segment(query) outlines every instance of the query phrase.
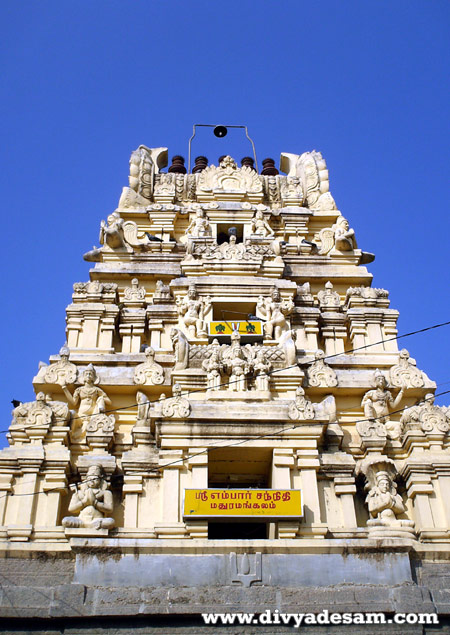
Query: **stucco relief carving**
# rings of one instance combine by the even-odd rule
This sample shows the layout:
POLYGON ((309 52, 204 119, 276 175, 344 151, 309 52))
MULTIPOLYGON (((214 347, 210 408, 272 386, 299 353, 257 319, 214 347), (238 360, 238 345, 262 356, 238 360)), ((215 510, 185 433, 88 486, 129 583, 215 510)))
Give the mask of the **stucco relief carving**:
POLYGON ((264 349, 259 349, 256 355, 253 365, 253 371, 255 375, 255 380, 256 390, 263 391, 270 391, 270 376, 269 374, 272 369, 272 365, 268 359, 267 351, 264 349))
POLYGON ((133 278, 131 281, 131 286, 124 289, 124 300, 128 303, 132 303, 137 302, 142 303, 145 299, 146 295, 146 291, 144 287, 139 286, 139 282, 137 278, 133 278))
POLYGON ((366 477, 366 491, 368 490, 366 501, 371 518, 367 523, 370 538, 377 537, 414 537, 414 522, 406 519, 400 519, 399 516, 405 514, 406 508, 401 497, 397 492, 397 488, 395 483, 396 471, 394 462, 386 457, 376 457, 372 459, 365 459, 357 470, 366 477))
POLYGON ((226 156, 221 161, 219 167, 212 165, 204 169, 199 175, 197 183, 197 191, 207 192, 217 190, 240 190, 253 193, 262 193, 262 181, 258 174, 253 170, 246 166, 238 168, 236 162, 230 156, 226 156))
POLYGON ((187 338, 185 334, 180 329, 173 327, 170 331, 170 336, 175 355, 175 363, 174 370, 182 370, 187 368, 189 364, 189 352, 190 346, 187 338))
POLYGON ((422 372, 416 367, 415 361, 411 359, 409 353, 406 349, 402 349, 399 353, 399 359, 398 363, 390 369, 390 380, 392 385, 398 387, 406 386, 407 388, 420 387, 424 386, 424 380, 422 372))
POLYGON ((181 386, 177 383, 173 387, 172 391, 173 395, 172 398, 164 399, 160 402, 161 406, 161 412, 163 417, 172 418, 184 418, 188 417, 191 411, 191 406, 188 400, 182 394, 181 386))
POLYGON ((201 257, 208 260, 243 261, 259 261, 263 258, 268 257, 275 257, 276 254, 272 244, 253 244, 250 239, 246 239, 244 243, 236 243, 236 236, 231 235, 228 242, 225 242, 219 245, 215 241, 208 243, 196 241, 192 243, 189 253, 195 257, 201 257))
POLYGON ((313 420, 315 416, 313 405, 311 401, 306 398, 304 389, 299 385, 296 390, 295 397, 294 401, 290 403, 289 408, 289 415, 290 419, 295 420, 313 420))
POLYGON ((291 298, 282 300, 278 289, 274 288, 270 298, 266 298, 259 296, 257 304, 257 310, 261 316, 265 319, 264 328, 264 332, 267 339, 273 339, 278 340, 284 332, 288 331, 290 327, 287 321, 286 317, 292 314, 295 306, 291 298))
POLYGON ((384 375, 377 369, 373 376, 372 383, 376 389, 366 392, 362 400, 361 405, 364 410, 364 414, 367 419, 384 424, 387 434, 391 439, 396 439, 400 436, 401 426, 399 422, 394 422, 389 419, 390 411, 396 409, 399 405, 403 397, 405 389, 403 385, 395 399, 388 387, 388 382, 384 375))
POLYGON ((195 217, 191 221, 188 227, 184 233, 189 237, 199 238, 212 236, 212 229, 207 216, 205 212, 201 206, 196 209, 195 217))
POLYGON ((325 289, 318 292, 317 295, 321 309, 328 311, 335 311, 340 309, 340 297, 338 293, 334 290, 333 285, 329 280, 325 285, 325 289))
POLYGON ((320 152, 312 151, 299 155, 288 153, 281 153, 280 167, 283 172, 287 173, 287 177, 295 177, 300 178, 303 189, 304 197, 304 203, 309 208, 321 210, 333 210, 337 208, 334 200, 329 191, 329 177, 326 163, 320 152))
POLYGON ((72 486, 74 490, 69 506, 68 511, 72 513, 78 514, 78 516, 68 516, 62 519, 62 525, 67 528, 109 529, 114 527, 114 520, 111 515, 113 511, 113 496, 104 477, 101 465, 92 465, 88 470, 86 475, 79 486, 72 486))
POLYGON ((72 434, 74 439, 86 431, 87 426, 93 415, 103 414, 107 406, 111 405, 111 401, 105 392, 95 384, 99 384, 99 378, 91 363, 83 373, 82 382, 82 386, 78 387, 72 395, 67 386, 63 385, 62 388, 70 406, 76 408, 76 416, 73 417, 73 423, 72 434))
POLYGON ((203 360, 202 364, 202 368, 206 371, 207 375, 207 386, 208 390, 213 391, 221 390, 220 389, 222 382, 222 373, 224 370, 223 364, 220 359, 220 348, 219 350, 215 347, 211 354, 209 358, 203 360))
POLYGON ((186 328, 188 336, 192 338, 207 336, 205 317, 211 307, 211 300, 209 296, 204 299, 199 298, 195 285, 190 285, 187 296, 182 298, 178 295, 176 302, 179 317, 181 324, 186 328))
POLYGON ((77 378, 77 367, 69 361, 70 355, 69 347, 65 346, 61 348, 59 353, 60 357, 59 361, 49 366, 45 367, 43 378, 46 383, 63 385, 74 384, 77 378))
POLYGON ((401 418, 401 422, 404 432, 409 429, 420 429, 425 433, 434 433, 446 435, 450 429, 450 419, 448 411, 444 408, 434 405, 435 398, 433 393, 428 393, 424 398, 423 403, 405 410, 401 418))
POLYGON ((347 220, 342 216, 340 216, 332 227, 323 229, 319 232, 318 236, 315 236, 315 240, 320 243, 319 255, 326 255, 335 250, 339 252, 347 252, 357 249, 357 245, 354 230, 350 228, 347 220))
POLYGON ((259 236, 264 238, 269 237, 274 237, 274 232, 265 218, 263 210, 257 210, 251 222, 251 233, 254 235, 259 236))
POLYGON ((318 350, 315 354, 315 362, 306 369, 307 384, 312 387, 334 387, 338 385, 337 377, 335 372, 325 361, 325 355, 322 350, 318 350))
POLYGON ((43 429, 46 435, 52 425, 61 426, 69 425, 70 417, 70 412, 67 404, 49 399, 43 392, 39 392, 36 397, 36 401, 22 403, 12 410, 13 418, 10 429, 12 437, 18 439, 16 432, 20 432, 20 440, 23 442, 37 436, 38 429, 43 429))
POLYGON ((141 391, 137 391, 136 394, 137 411, 137 415, 136 426, 141 427, 150 426, 151 412, 151 402, 145 393, 141 391))
POLYGON ((164 383, 164 372, 162 366, 155 362, 155 352, 152 347, 148 346, 145 350, 146 361, 135 368, 134 377, 134 383, 139 385, 150 384, 158 385, 164 383))
POLYGON ((113 251, 119 249, 126 250, 127 252, 142 251, 150 246, 150 239, 145 235, 141 238, 138 237, 139 232, 137 224, 132 220, 124 221, 118 212, 114 212, 107 217, 107 221, 101 221, 99 240, 100 244, 113 251))
POLYGON ((170 292, 170 288, 160 280, 157 280, 156 283, 152 301, 153 301, 153 304, 157 304, 172 303, 174 299, 173 298, 170 292))

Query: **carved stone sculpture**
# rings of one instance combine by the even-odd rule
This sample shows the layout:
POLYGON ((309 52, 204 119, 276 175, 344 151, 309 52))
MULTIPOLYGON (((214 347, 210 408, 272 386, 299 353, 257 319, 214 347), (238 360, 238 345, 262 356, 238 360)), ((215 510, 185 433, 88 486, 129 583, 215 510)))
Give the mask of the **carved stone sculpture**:
POLYGON ((317 295, 321 309, 327 311, 335 311, 339 310, 340 306, 340 297, 338 293, 333 290, 333 285, 329 280, 325 285, 325 289, 318 292, 317 295))
POLYGON ((425 433, 432 433, 445 436, 450 430, 450 421, 449 412, 444 408, 434 405, 435 398, 433 393, 428 393, 424 398, 423 403, 406 409, 402 415, 401 422, 404 431, 407 429, 420 429, 425 433))
POLYGON ((212 230, 208 219, 203 209, 200 206, 196 211, 195 217, 193 218, 185 232, 188 236, 197 238, 202 237, 210 237, 212 234, 212 230))
POLYGON ((77 367, 69 361, 70 351, 67 346, 63 346, 60 350, 59 354, 60 356, 60 360, 54 364, 46 367, 44 374, 44 379, 45 383, 64 385, 76 383, 77 375, 77 367))
POLYGON ((326 364, 325 359, 325 355, 322 350, 318 350, 315 354, 315 362, 309 367, 308 367, 306 372, 308 385, 314 387, 335 387, 338 383, 335 371, 326 364))
POLYGON ((223 365, 220 360, 220 354, 218 350, 213 350, 211 356, 207 359, 203 361, 202 365, 203 369, 207 372, 207 386, 208 390, 215 391, 220 390, 221 384, 222 382, 221 377, 221 373, 223 370, 223 365))
POLYGON ((182 299, 178 295, 177 300, 177 308, 182 324, 185 326, 190 337, 207 337, 205 317, 211 307, 211 301, 208 295, 204 300, 198 298, 198 296, 195 285, 191 285, 188 291, 188 295, 182 299))
POLYGON ((188 400, 182 396, 181 387, 177 382, 173 387, 172 391, 173 395, 171 398, 162 400, 161 402, 162 406, 162 416, 172 418, 185 418, 189 416, 191 410, 191 406, 188 400))
POLYGON ((129 252, 142 250, 149 247, 150 243, 150 239, 146 236, 142 239, 138 238, 138 229, 137 224, 133 221, 124 221, 118 212, 114 212, 107 217, 107 222, 101 221, 99 240, 100 244, 108 247, 112 250, 121 249, 125 249, 129 252))
POLYGON ((144 287, 139 286, 139 282, 137 278, 133 278, 131 281, 131 286, 124 289, 124 300, 130 303, 137 302, 141 302, 145 300, 146 292, 144 287))
POLYGON ((184 333, 180 329, 173 327, 170 331, 170 335, 175 355, 176 362, 173 370, 182 370, 187 368, 189 364, 189 349, 190 345, 184 333))
POLYGON ((113 509, 113 497, 111 492, 103 475, 103 471, 100 465, 92 465, 88 470, 86 475, 79 487, 76 487, 71 499, 68 510, 72 513, 78 514, 78 516, 70 516, 63 518, 62 523, 63 527, 72 528, 109 529, 114 527, 114 520, 111 516, 113 509))
POLYGON ((153 296, 153 304, 161 304, 171 302, 173 302, 173 297, 171 296, 169 287, 162 282, 161 280, 157 280, 156 282, 154 295, 153 296))
POLYGON ((144 363, 140 364, 135 368, 134 377, 134 383, 140 385, 149 384, 158 385, 164 383, 164 372, 162 366, 155 362, 155 350, 149 346, 145 350, 146 360, 144 363))
POLYGON ((245 358, 239 343, 231 346, 231 354, 227 361, 227 367, 230 374, 229 381, 229 390, 234 391, 243 391, 247 390, 247 375, 250 371, 250 366, 245 358))
POLYGON ((267 339, 279 339, 282 333, 289 330, 289 325, 286 319, 294 310, 294 304, 292 299, 286 300, 282 300, 278 288, 274 288, 270 299, 264 299, 263 295, 258 297, 257 309, 261 315, 266 321, 264 325, 264 332, 267 339))
POLYGON ((136 426, 150 426, 150 419, 151 403, 149 399, 146 394, 141 391, 137 391, 136 395, 137 409, 137 415, 136 426))
POLYGON ((289 153, 281 153, 280 169, 287 174, 288 178, 296 177, 300 178, 304 194, 304 203, 309 208, 321 210, 332 210, 336 209, 336 205, 329 191, 329 176, 325 160, 319 152, 313 151, 297 155, 289 153))
POLYGON ((414 522, 406 519, 401 519, 397 517, 407 511, 401 497, 397 492, 395 481, 396 470, 393 461, 386 457, 376 457, 363 461, 359 469, 365 476, 367 480, 366 490, 368 490, 366 501, 371 519, 368 520, 369 538, 382 537, 414 537, 414 522))
POLYGON ((404 386, 408 388, 421 387, 424 385, 424 380, 422 372, 418 369, 411 359, 409 353, 406 349, 402 349, 399 353, 399 360, 397 365, 393 366, 390 370, 390 380, 392 385, 398 387, 404 386))
POLYGON ((231 191, 236 190, 251 193, 262 193, 263 189, 261 179, 254 169, 246 166, 239 169, 235 161, 229 156, 224 156, 221 161, 219 167, 212 165, 204 169, 199 175, 197 186, 197 194, 217 190, 231 191))
POLYGON ((290 403, 289 408, 289 415, 290 419, 295 420, 313 420, 315 416, 313 405, 310 400, 306 398, 304 389, 299 385, 296 390, 295 397, 294 401, 290 403))
POLYGON ((395 399, 389 389, 387 380, 383 374, 377 369, 373 377, 373 384, 376 388, 367 392, 364 396, 361 403, 364 410, 364 414, 367 419, 376 420, 385 425, 386 430, 389 437, 395 439, 399 437, 400 433, 400 424, 389 420, 390 411, 396 409, 400 403, 406 388, 403 386, 395 399))
POLYGON ((129 185, 132 190, 149 201, 152 198, 154 174, 158 173, 160 168, 166 167, 168 157, 167 148, 149 148, 144 145, 140 145, 137 150, 133 151, 130 158, 130 166, 129 185))
POLYGON ((97 374, 91 363, 83 373, 82 381, 83 385, 77 388, 72 396, 66 385, 63 385, 62 388, 70 406, 77 408, 74 420, 75 424, 72 433, 83 432, 85 431, 92 415, 100 414, 105 412, 106 406, 111 404, 111 401, 105 392, 96 385, 99 381, 97 374))
POLYGON ((274 233, 272 229, 265 219, 263 210, 257 210, 254 217, 251 222, 251 233, 264 238, 269 237, 274 237, 274 233))
POLYGON ((11 431, 15 427, 19 428, 25 432, 26 436, 32 436, 32 430, 41 427, 46 428, 47 431, 52 424, 63 426, 69 422, 70 418, 70 413, 67 404, 60 402, 50 400, 43 392, 39 392, 36 397, 36 401, 23 403, 12 410, 13 420, 11 426, 11 431))
POLYGON ((255 377, 256 390, 261 391, 270 391, 270 378, 269 374, 272 368, 272 364, 268 361, 266 352, 264 349, 260 349, 257 353, 256 357, 253 364, 253 370, 255 377))

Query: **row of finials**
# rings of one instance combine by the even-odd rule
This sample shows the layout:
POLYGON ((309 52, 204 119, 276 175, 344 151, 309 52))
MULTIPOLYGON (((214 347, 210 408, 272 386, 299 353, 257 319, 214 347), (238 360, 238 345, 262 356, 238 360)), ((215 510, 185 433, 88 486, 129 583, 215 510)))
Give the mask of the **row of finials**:
MULTIPOLYGON (((179 154, 172 157, 172 163, 168 169, 168 173, 174 173, 187 174, 187 169, 185 166, 185 158, 179 154)), ((271 158, 267 158, 262 161, 263 168, 260 175, 269 176, 274 176, 279 174, 278 170, 275 166, 275 160, 271 158)), ((204 170, 208 165, 208 159, 204 156, 199 156, 195 158, 195 163, 191 173, 198 173, 204 170)), ((247 167, 255 171, 254 160, 252 157, 243 157, 241 160, 241 167, 247 167)), ((226 155, 219 157, 218 161, 219 165, 226 155)))

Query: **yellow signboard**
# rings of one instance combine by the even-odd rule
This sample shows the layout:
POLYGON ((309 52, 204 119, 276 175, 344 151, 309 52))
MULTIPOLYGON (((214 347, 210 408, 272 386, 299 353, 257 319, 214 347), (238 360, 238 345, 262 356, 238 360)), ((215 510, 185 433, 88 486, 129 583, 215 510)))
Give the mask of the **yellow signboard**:
POLYGON ((183 518, 200 518, 204 519, 221 517, 232 518, 267 518, 276 520, 298 518, 302 516, 301 490, 248 489, 185 489, 183 518))
POLYGON ((234 331, 238 331, 242 335, 259 336, 263 336, 262 322, 256 320, 254 321, 230 321, 214 321, 209 323, 209 332, 210 336, 230 336, 234 331))

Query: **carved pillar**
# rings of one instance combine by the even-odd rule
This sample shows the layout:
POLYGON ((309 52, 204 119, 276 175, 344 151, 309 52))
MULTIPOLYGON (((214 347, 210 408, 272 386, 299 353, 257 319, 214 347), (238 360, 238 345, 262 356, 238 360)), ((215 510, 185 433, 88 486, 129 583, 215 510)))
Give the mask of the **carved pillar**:
MULTIPOLYGON (((284 448, 282 449, 273 449, 272 468, 272 489, 291 489, 291 471, 296 465, 294 449, 284 448)), ((299 530, 299 521, 294 520, 290 521, 278 521, 278 532, 271 522, 270 533, 275 533, 275 535, 270 535, 270 539, 276 537, 286 539, 291 538, 295 538, 299 530)))
POLYGON ((118 318, 119 310, 116 305, 106 305, 105 310, 100 325, 100 329, 98 341, 98 348, 105 352, 114 352, 113 343, 113 338, 116 326, 117 316, 118 318))
POLYGON ((301 474, 303 505, 304 518, 300 526, 300 536, 310 536, 316 538, 322 538, 326 535, 327 529, 326 523, 321 522, 321 517, 318 486, 317 473, 320 467, 319 458, 316 441, 313 446, 297 451, 297 456, 298 468, 301 474))
POLYGON ((318 348, 319 320, 320 312, 317 308, 303 307, 296 307, 294 316, 295 322, 300 321, 300 323, 296 328, 296 345, 297 349, 308 351, 316 351, 318 348))
POLYGON ((164 330, 164 326, 162 322, 163 321, 151 319, 153 320, 149 320, 148 328, 150 332, 150 345, 156 350, 161 349, 161 335, 164 330))
POLYGON ((12 472, 10 467, 7 467, 8 471, 0 473, 0 526, 5 526, 6 509, 7 503, 10 498, 10 492, 12 492, 12 481, 14 476, 12 472))
POLYGON ((145 310, 135 310, 125 309, 121 312, 119 328, 119 332, 122 339, 122 353, 138 353, 140 350, 145 332, 145 323, 146 321, 145 310))
POLYGON ((66 472, 69 468, 70 454, 67 450, 67 460, 55 461, 45 464, 45 479, 43 483, 43 491, 46 492, 45 497, 45 507, 43 516, 45 519, 45 526, 50 528, 60 525, 60 514, 61 498, 67 491, 67 477, 66 472))
POLYGON ((364 348, 368 343, 368 337, 367 326, 364 315, 364 311, 357 309, 349 309, 347 312, 347 316, 349 327, 349 334, 352 345, 352 349, 361 354, 365 354, 366 350, 364 348))
POLYGON ((434 494, 431 476, 431 466, 416 459, 417 460, 405 462, 401 472, 406 484, 408 497, 413 501, 416 525, 420 534, 424 530, 433 529, 435 525, 429 500, 429 496, 434 494))
POLYGON ((129 528, 138 528, 138 509, 139 497, 143 491, 143 478, 141 474, 131 472, 131 473, 124 474, 124 483, 123 487, 124 501, 124 527, 129 528))
POLYGON ((365 312, 367 327, 369 342, 371 344, 370 351, 374 353, 385 351, 383 343, 380 343, 384 336, 382 329, 383 311, 375 308, 366 308, 365 312))
POLYGON ((183 450, 165 450, 160 452, 159 463, 163 470, 162 495, 162 522, 155 524, 155 531, 158 537, 165 538, 177 538, 184 537, 186 533, 185 525, 180 520, 180 471, 185 467, 182 460, 183 456, 183 450))
POLYGON ((398 352, 398 343, 396 338, 398 334, 397 325, 397 321, 399 314, 397 310, 389 309, 384 311, 383 321, 382 325, 383 339, 388 340, 384 342, 384 350, 390 352, 398 352))
POLYGON ((343 452, 339 452, 329 455, 323 454, 321 458, 322 466, 322 470, 328 478, 333 478, 335 493, 341 503, 342 521, 343 528, 354 530, 357 528, 357 524, 354 499, 356 492, 356 488, 354 472, 355 466, 355 461, 353 457, 343 452))
POLYGON ((440 460, 433 459, 433 465, 438 478, 440 493, 441 491, 441 500, 444 511, 446 522, 446 527, 450 526, 450 500, 448 493, 450 490, 450 463, 449 459, 444 457, 440 460))
POLYGON ((16 507, 14 523, 8 525, 7 530, 8 539, 15 541, 27 541, 32 533, 35 496, 39 489, 38 475, 43 461, 43 450, 41 446, 33 455, 25 457, 18 457, 18 463, 22 472, 22 476, 18 478, 14 491, 15 496, 20 494, 20 502, 16 507))
MULTIPOLYGON (((194 456, 190 457, 187 464, 189 469, 191 470, 191 487, 197 489, 204 489, 208 488, 208 454, 206 449, 199 448, 195 448, 192 452, 194 456), (202 454, 198 454, 204 450, 205 450, 202 454)), ((186 530, 191 538, 208 538, 208 525, 207 521, 199 520, 186 520, 186 530)))
POLYGON ((80 309, 74 305, 69 305, 66 310, 66 334, 67 344, 70 349, 78 348, 80 346, 82 327, 83 329, 83 318, 80 309))

